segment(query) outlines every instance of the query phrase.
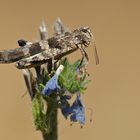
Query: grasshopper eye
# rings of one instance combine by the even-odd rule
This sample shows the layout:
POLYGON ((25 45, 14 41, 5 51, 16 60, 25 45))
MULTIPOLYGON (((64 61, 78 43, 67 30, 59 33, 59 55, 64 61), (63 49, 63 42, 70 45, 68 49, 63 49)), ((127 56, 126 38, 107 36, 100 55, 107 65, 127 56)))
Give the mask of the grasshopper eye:
POLYGON ((83 27, 82 29, 81 27, 81 32, 85 33, 84 34, 89 36, 90 39, 92 36, 91 32, 89 28, 90 27, 83 27))
POLYGON ((83 28, 82 31, 82 32, 87 33, 88 31, 88 30, 83 28))

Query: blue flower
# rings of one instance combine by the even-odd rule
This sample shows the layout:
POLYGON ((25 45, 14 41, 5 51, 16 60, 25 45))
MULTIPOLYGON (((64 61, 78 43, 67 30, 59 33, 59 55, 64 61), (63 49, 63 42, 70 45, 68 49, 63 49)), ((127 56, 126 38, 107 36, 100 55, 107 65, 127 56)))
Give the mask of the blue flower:
POLYGON ((60 86, 58 84, 58 76, 56 75, 54 75, 47 83, 44 89, 43 90, 42 94, 45 95, 49 96, 51 93, 56 92, 59 90, 60 90, 60 86))
POLYGON ((56 92, 58 92, 60 90, 60 86, 58 84, 58 77, 59 75, 62 71, 64 67, 63 65, 60 65, 56 71, 55 75, 48 81, 45 87, 42 92, 43 95, 47 95, 48 96, 53 93, 56 92))
POLYGON ((61 109, 62 113, 66 118, 70 115, 70 120, 73 122, 78 122, 83 125, 85 124, 85 111, 84 107, 82 103, 80 94, 78 94, 75 101, 74 102, 70 108, 70 106, 68 102, 66 101, 68 100, 63 100, 63 105, 61 109))
POLYGON ((78 94, 76 99, 72 105, 70 111, 72 111, 72 113, 70 117, 70 119, 72 122, 76 122, 79 121, 79 123, 84 125, 85 123, 85 109, 82 103, 80 94, 78 94))
POLYGON ((70 107, 70 105, 67 100, 70 100, 71 99, 71 95, 65 95, 60 97, 61 105, 61 111, 65 118, 69 117, 67 116, 69 115, 73 112, 72 111, 70 107))

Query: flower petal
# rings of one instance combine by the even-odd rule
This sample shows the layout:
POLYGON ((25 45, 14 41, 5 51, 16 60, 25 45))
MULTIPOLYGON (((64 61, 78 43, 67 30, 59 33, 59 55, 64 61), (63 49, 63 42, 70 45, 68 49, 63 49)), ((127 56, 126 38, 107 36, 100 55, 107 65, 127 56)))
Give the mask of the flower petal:
POLYGON ((62 71, 63 71, 64 67, 63 65, 60 65, 56 71, 55 75, 48 81, 45 87, 42 92, 43 95, 48 95, 48 96, 54 92, 58 92, 59 89, 60 91, 60 86, 58 84, 58 77, 62 71))
POLYGON ((72 115, 70 116, 70 120, 74 122, 75 122, 79 121, 81 125, 82 124, 85 124, 85 111, 84 107, 82 103, 80 94, 78 94, 76 99, 72 106, 71 105, 72 115))
POLYGON ((60 89, 60 85, 59 87, 58 83, 57 79, 58 81, 58 76, 56 75, 54 75, 47 83, 44 89, 43 90, 42 94, 44 95, 48 95, 48 97, 51 93, 56 92, 60 89))
POLYGON ((61 111, 65 118, 69 117, 67 116, 70 115, 72 112, 72 110, 68 101, 66 100, 68 100, 72 97, 69 95, 68 95, 61 96, 61 100, 60 98, 61 104, 61 111))

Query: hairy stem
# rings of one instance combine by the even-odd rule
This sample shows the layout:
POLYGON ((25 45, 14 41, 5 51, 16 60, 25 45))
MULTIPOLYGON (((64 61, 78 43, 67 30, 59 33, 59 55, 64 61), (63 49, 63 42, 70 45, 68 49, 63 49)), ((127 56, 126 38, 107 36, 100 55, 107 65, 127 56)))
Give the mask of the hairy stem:
POLYGON ((47 133, 42 133, 43 137, 44 140, 58 140, 58 136, 57 121, 57 102, 56 98, 53 97, 53 100, 49 101, 47 101, 47 105, 46 120, 46 125, 48 128, 48 129, 47 133))

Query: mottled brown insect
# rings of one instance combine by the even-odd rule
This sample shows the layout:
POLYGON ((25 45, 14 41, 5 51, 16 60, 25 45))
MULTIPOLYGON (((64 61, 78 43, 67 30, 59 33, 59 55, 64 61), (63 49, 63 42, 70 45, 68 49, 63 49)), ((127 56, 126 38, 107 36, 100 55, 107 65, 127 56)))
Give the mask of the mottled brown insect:
MULTIPOLYGON (((70 54, 78 49, 80 49, 83 56, 88 60, 88 56, 85 50, 85 47, 88 47, 91 41, 92 35, 91 31, 90 31, 89 27, 84 27, 74 30, 71 32, 66 29, 60 20, 61 19, 58 19, 55 24, 54 29, 55 33, 53 37, 49 38, 48 37, 47 31, 46 27, 44 23, 40 26, 40 31, 41 41, 33 43, 22 40, 19 40, 18 42, 21 47, 12 50, 8 50, 0 51, 0 63, 11 63, 16 62, 16 67, 20 69, 24 69, 38 66, 39 65, 46 63, 52 60, 58 60, 64 56, 70 54)), ((96 62, 98 65, 99 61, 97 55, 97 51, 96 53, 96 62)))

